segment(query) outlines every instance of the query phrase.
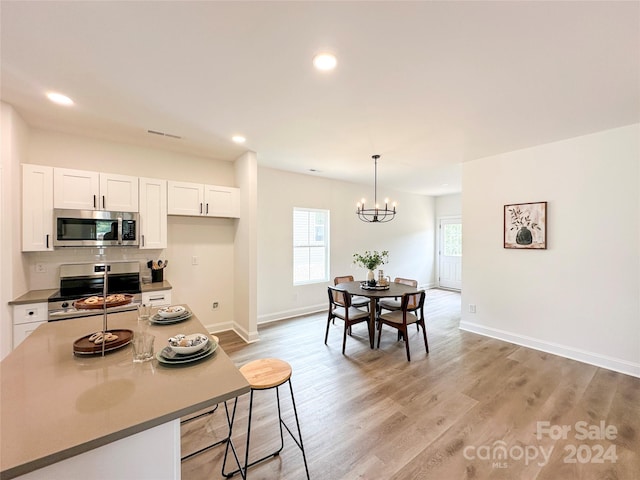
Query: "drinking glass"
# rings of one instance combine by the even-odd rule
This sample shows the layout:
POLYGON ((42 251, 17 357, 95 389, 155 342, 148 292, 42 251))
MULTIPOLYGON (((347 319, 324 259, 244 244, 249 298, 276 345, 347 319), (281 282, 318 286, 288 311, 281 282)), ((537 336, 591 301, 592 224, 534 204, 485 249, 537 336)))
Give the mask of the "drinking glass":
POLYGON ((155 336, 152 335, 146 332, 136 332, 133 337, 132 341, 133 359, 134 364, 148 361, 152 359, 154 355, 154 348, 155 336))
POLYGON ((150 319, 151 309, 151 305, 147 304, 140 304, 138 307, 138 320, 142 322, 146 322, 150 319))

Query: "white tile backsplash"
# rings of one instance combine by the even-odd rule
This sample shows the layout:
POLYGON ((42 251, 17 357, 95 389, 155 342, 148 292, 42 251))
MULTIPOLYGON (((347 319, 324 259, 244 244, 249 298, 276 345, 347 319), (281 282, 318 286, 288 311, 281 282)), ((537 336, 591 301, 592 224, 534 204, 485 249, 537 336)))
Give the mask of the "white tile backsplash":
POLYGON ((149 260, 157 260, 164 257, 162 249, 156 250, 142 250, 132 247, 86 248, 70 248, 60 248, 47 252, 23 252, 29 269, 29 290, 56 288, 59 286, 59 268, 61 264, 76 263, 95 263, 103 261, 140 261, 142 276, 150 273, 146 265, 149 260), (46 272, 37 272, 35 267, 39 264, 43 265, 46 272))

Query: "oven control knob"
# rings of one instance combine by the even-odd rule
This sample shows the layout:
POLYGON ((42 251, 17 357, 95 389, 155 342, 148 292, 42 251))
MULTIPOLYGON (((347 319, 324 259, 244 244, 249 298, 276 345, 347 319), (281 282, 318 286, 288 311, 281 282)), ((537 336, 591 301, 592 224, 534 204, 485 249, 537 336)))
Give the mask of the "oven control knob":
POLYGON ((69 307, 69 303, 67 302, 63 302, 61 306, 63 308, 67 308, 69 307))

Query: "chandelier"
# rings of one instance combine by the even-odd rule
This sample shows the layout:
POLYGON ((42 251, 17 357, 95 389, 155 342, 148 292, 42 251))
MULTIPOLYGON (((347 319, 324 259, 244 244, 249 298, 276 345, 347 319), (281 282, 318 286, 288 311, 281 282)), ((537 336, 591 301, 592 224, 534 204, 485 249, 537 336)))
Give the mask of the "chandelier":
POLYGON ((384 199, 384 208, 381 208, 377 201, 377 162, 381 155, 373 155, 375 167, 374 180, 374 206, 370 208, 365 208, 365 199, 363 198, 357 205, 357 214, 359 219, 365 222, 372 223, 382 223, 391 221, 395 217, 396 211, 396 207, 395 202, 392 206, 392 210, 388 208, 389 199, 384 199))

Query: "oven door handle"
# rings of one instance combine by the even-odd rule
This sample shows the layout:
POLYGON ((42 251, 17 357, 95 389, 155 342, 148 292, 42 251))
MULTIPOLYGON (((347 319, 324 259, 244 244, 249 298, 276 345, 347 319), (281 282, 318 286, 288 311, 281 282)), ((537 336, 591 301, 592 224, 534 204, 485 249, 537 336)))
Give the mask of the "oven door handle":
POLYGON ((118 244, 122 245, 123 240, 122 235, 123 237, 123 230, 122 232, 123 224, 123 220, 121 216, 119 216, 117 220, 118 220, 118 234, 117 238, 118 244))

